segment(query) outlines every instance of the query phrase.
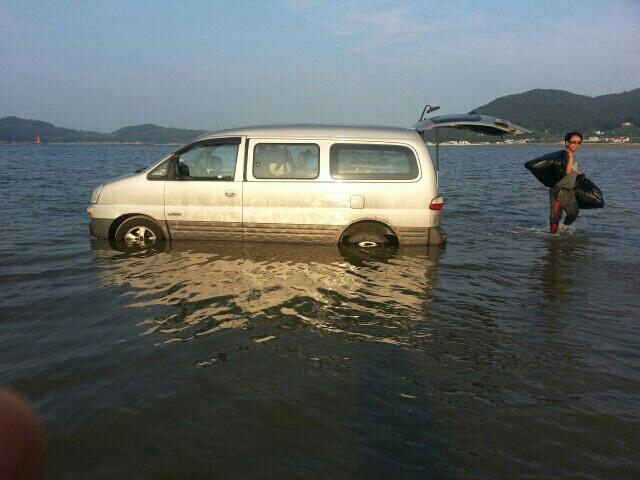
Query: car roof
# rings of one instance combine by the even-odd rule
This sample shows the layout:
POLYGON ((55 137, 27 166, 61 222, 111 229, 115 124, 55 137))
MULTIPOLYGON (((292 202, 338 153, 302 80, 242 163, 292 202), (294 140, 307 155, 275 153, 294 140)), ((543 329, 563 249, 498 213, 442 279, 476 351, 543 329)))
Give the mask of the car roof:
POLYGON ((316 139, 371 139, 382 138, 389 140, 415 141, 419 136, 416 130, 411 128, 398 128, 378 126, 358 125, 326 125, 304 124, 285 124, 281 125, 272 125, 252 126, 214 131, 201 135, 198 140, 212 138, 242 136, 269 138, 316 139))

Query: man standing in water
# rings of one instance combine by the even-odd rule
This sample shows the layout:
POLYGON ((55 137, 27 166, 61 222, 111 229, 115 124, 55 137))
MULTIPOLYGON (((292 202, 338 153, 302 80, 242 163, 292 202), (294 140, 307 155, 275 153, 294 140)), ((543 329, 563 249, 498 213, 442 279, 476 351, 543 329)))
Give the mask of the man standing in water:
POLYGON ((580 173, 577 167, 577 163, 576 154, 580 147, 584 136, 580 132, 572 131, 565 135, 566 170, 564 171, 565 175, 549 190, 550 202, 550 230, 551 234, 555 234, 558 229, 559 222, 562 216, 562 210, 566 213, 564 224, 569 225, 573 223, 577 217, 579 212, 577 201, 574 189, 577 177, 580 173))

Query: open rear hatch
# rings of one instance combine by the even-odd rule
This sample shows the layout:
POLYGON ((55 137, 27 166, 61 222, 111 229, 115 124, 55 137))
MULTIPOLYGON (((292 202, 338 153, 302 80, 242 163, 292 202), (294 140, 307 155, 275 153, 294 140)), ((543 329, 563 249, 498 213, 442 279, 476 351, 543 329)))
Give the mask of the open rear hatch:
POLYGON ((507 120, 484 115, 470 114, 457 114, 453 115, 443 115, 422 119, 413 126, 418 132, 423 133, 431 129, 450 128, 465 129, 484 134, 495 135, 513 134, 514 135, 530 133, 530 131, 507 120))
POLYGON ((436 157, 435 166, 437 175, 439 178, 439 131, 443 128, 450 128, 463 129, 485 134, 497 136, 506 134, 511 135, 517 135, 531 133, 530 131, 507 120, 484 115, 472 114, 456 114, 452 115, 441 115, 422 119, 413 126, 426 140, 425 133, 431 130, 435 130, 436 157))

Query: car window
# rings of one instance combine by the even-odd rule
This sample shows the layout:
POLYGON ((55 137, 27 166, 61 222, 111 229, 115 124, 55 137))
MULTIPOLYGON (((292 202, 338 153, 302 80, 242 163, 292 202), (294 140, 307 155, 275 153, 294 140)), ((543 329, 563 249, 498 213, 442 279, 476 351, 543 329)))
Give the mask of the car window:
POLYGON ((334 179, 357 180, 410 180, 418 177, 419 171, 415 155, 409 147, 392 145, 333 144, 330 151, 330 174, 334 179))
POLYGON ((156 167, 148 174, 147 178, 154 180, 162 180, 166 179, 168 171, 170 161, 166 160, 156 167))
POLYGON ((238 148, 238 144, 226 145, 199 145, 181 154, 178 158, 176 169, 177 177, 183 180, 196 180, 229 181, 234 180, 238 148))
POLYGON ((263 143, 255 145, 253 159, 253 177, 260 179, 293 179, 300 180, 317 178, 319 173, 319 147, 315 144, 284 144, 263 143))

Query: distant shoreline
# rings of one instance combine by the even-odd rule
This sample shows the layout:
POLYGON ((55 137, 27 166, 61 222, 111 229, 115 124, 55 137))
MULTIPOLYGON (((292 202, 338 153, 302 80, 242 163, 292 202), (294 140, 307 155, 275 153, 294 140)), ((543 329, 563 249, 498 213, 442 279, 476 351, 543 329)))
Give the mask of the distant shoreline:
POLYGON ((23 146, 27 145, 38 146, 43 146, 54 145, 59 146, 63 145, 68 146, 74 145, 81 146, 177 146, 185 144, 183 143, 163 143, 165 144, 155 143, 129 142, 48 142, 40 144, 37 144, 33 142, 17 142, 13 143, 5 142, 0 142, 0 147, 5 146, 23 146))
MULTIPOLYGON (((555 146, 563 148, 565 143, 561 142, 546 143, 530 142, 528 143, 512 143, 508 144, 504 143, 480 143, 458 144, 452 144, 444 143, 440 144, 440 147, 468 147, 472 146, 477 147, 493 146, 508 147, 542 146, 555 146)), ((595 147, 598 148, 612 148, 616 149, 635 148, 640 148, 640 143, 582 143, 582 149, 595 147)), ((429 144, 428 147, 435 147, 435 144, 429 144)))
MULTIPOLYGON (((177 146, 184 145, 184 143, 163 143, 121 142, 53 142, 40 144, 36 144, 32 142, 17 142, 13 143, 5 142, 0 142, 0 147, 5 146, 38 146, 40 147, 49 145, 82 146, 177 146)), ((528 143, 459 143, 455 144, 451 143, 441 143, 439 147, 486 147, 490 146, 509 147, 544 146, 553 146, 564 147, 562 142, 541 143, 537 142, 530 142, 528 143)), ((612 148, 616 149, 635 148, 640 148, 640 143, 591 143, 587 142, 582 144, 582 148, 612 148)), ((428 144, 427 147, 435 147, 435 144, 428 144)))

